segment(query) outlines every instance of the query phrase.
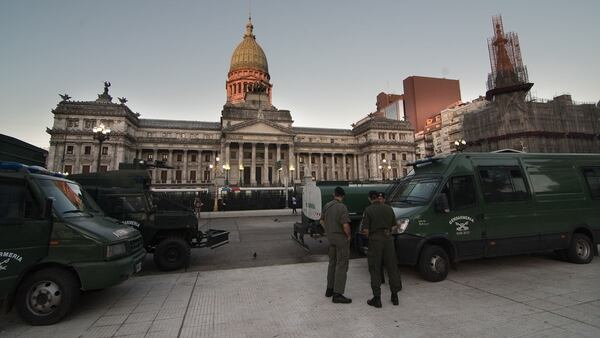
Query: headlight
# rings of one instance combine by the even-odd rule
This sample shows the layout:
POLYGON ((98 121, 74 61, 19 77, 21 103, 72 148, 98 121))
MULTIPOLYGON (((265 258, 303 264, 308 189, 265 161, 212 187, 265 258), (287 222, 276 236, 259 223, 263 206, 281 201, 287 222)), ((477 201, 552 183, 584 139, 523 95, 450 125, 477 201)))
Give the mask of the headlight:
POLYGON ((394 234, 398 234, 403 233, 406 229, 409 223, 409 219, 407 218, 401 218, 397 220, 397 225, 393 227, 392 228, 392 233, 394 234))
POLYGON ((106 258, 109 258, 121 255, 126 253, 126 244, 124 243, 118 243, 120 244, 116 244, 107 246, 106 254, 106 258))

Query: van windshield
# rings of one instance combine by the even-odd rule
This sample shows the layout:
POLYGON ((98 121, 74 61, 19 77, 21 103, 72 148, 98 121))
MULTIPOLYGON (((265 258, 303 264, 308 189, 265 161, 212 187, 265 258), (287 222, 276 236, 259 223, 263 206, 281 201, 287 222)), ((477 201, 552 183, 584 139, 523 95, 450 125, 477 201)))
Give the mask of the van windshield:
POLYGON ((390 195, 388 201, 393 204, 400 204, 421 205, 425 204, 429 201, 436 190, 441 180, 440 177, 430 177, 413 177, 407 178, 397 183, 397 185, 393 187, 390 195))
POLYGON ((92 212, 99 212, 100 209, 87 193, 76 183, 68 181, 48 179, 39 179, 38 181, 40 186, 46 195, 46 196, 54 199, 53 205, 56 212, 64 217, 71 215, 79 216, 81 213, 88 214, 92 212))

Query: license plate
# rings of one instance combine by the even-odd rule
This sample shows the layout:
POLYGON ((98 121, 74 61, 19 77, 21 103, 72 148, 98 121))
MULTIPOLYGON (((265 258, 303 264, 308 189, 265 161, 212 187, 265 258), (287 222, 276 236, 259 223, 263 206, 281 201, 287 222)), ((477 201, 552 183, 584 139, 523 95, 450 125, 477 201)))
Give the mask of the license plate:
POLYGON ((141 271, 142 267, 142 262, 138 262, 135 266, 135 273, 137 273, 141 271))

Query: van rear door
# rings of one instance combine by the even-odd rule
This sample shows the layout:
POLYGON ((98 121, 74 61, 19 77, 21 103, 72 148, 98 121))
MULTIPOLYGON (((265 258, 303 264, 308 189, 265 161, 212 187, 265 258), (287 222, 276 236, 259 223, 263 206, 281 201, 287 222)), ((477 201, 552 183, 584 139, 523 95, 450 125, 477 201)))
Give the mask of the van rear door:
POLYGON ((46 256, 48 252, 50 230, 51 224, 45 217, 41 205, 33 196, 24 175, 19 173, 0 174, 0 299, 5 299, 14 289, 19 276, 31 266, 46 256))

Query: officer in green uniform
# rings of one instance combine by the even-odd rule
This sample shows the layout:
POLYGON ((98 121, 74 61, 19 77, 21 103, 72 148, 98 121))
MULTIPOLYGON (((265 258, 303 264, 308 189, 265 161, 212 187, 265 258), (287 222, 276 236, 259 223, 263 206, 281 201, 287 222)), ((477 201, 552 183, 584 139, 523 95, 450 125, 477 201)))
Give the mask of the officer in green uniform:
POLYGON ((369 269, 371 280, 371 286, 373 294, 373 298, 367 301, 368 305, 378 308, 382 308, 381 297, 382 265, 386 270, 388 275, 391 293, 391 300, 394 305, 399 305, 398 294, 402 287, 393 240, 391 233, 392 227, 396 225, 395 215, 392 208, 384 203, 385 197, 384 193, 379 192, 375 201, 365 209, 362 223, 363 225, 363 233, 368 236, 369 241, 368 260, 369 269))
POLYGON ((343 295, 345 289, 350 251, 350 241, 351 237, 350 228, 350 220, 347 208, 342 202, 345 195, 344 190, 340 187, 336 187, 334 191, 334 199, 325 205, 321 217, 321 223, 324 227, 326 233, 330 244, 328 252, 329 258, 329 263, 328 267, 326 297, 332 297, 332 303, 351 303, 351 299, 343 295))

